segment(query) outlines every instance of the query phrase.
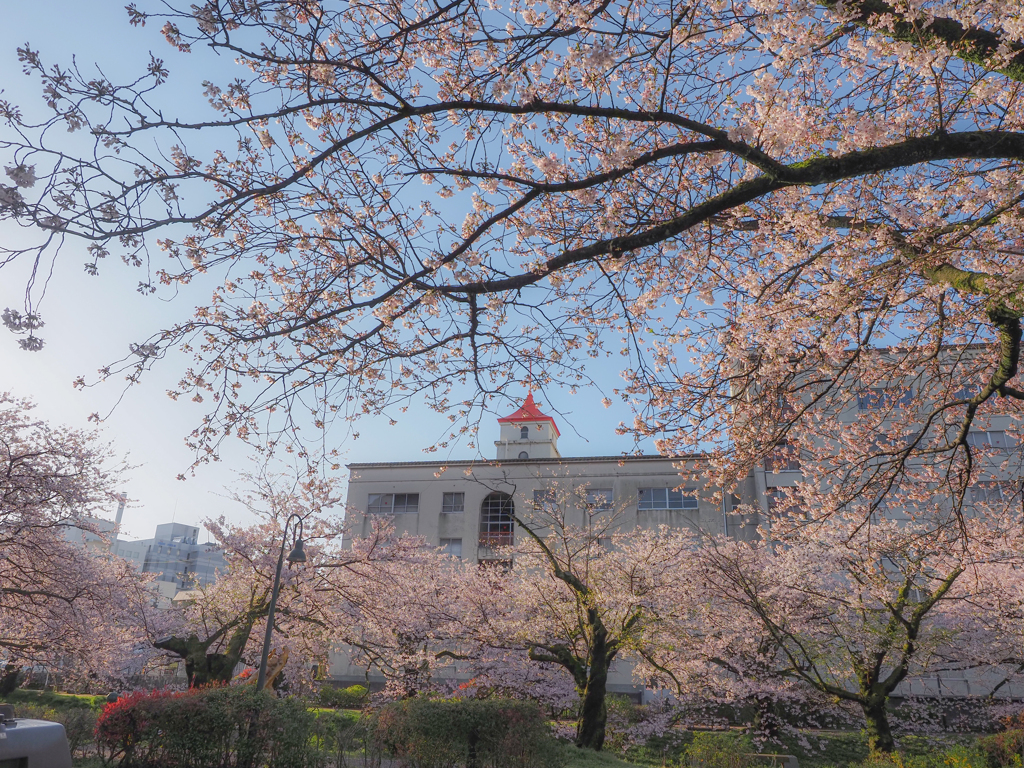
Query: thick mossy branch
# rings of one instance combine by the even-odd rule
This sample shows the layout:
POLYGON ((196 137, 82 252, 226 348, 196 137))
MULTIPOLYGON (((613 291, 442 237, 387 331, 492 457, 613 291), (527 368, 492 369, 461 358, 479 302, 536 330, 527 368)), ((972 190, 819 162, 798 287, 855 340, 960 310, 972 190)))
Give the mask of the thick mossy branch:
MULTIPOLYGON (((853 14, 851 22, 898 41, 911 43, 919 47, 931 49, 939 45, 946 45, 962 60, 988 68, 1013 80, 1024 82, 1024 46, 1021 42, 1002 39, 993 31, 972 27, 966 27, 952 19, 940 17, 912 19, 892 5, 881 0, 857 0, 842 3, 843 9, 853 14), (999 50, 1003 45, 1011 57, 1008 62, 1000 66, 993 61, 999 50), (883 16, 893 21, 885 24, 880 23, 883 16)), ((821 5, 832 10, 839 9, 840 0, 819 0, 821 5)))
MULTIPOLYGON (((987 311, 988 318, 996 330, 999 346, 999 359, 996 369, 979 393, 967 401, 967 411, 953 444, 967 446, 967 435, 979 407, 994 394, 1024 400, 1024 393, 1007 385, 1018 373, 1022 334, 1021 319, 1022 311, 1009 306, 1003 298, 996 297, 987 311)), ((961 294, 992 296, 994 292, 989 284, 994 278, 987 273, 964 270, 948 264, 943 264, 937 267, 923 269, 923 276, 934 283, 948 285, 961 294)))

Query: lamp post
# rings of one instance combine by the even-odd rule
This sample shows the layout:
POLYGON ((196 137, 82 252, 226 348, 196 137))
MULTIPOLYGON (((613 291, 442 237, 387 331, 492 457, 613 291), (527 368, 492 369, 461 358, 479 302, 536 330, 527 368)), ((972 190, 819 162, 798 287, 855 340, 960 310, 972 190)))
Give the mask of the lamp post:
POLYGON ((268 660, 277 600, 278 596, 285 548, 288 536, 288 527, 294 517, 297 521, 297 527, 293 529, 293 547, 287 558, 290 565, 294 563, 304 563, 307 559, 304 551, 302 538, 303 526, 302 517, 293 512, 286 520, 281 548, 277 563, 262 652, 260 665, 256 684, 257 690, 263 690, 266 683, 268 660))

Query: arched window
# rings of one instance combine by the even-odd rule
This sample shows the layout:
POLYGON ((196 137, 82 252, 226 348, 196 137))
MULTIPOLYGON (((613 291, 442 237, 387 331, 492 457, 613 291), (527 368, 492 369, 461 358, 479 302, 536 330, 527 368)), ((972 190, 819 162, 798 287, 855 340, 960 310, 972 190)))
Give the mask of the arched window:
POLYGON ((518 456, 519 459, 527 459, 529 458, 529 454, 525 451, 521 451, 518 456))
POLYGON ((529 439, 529 426, 522 426, 520 432, 520 439, 529 439))
POLYGON ((499 492, 494 492, 485 497, 481 505, 479 544, 482 547, 512 546, 514 539, 514 502, 510 495, 499 492))

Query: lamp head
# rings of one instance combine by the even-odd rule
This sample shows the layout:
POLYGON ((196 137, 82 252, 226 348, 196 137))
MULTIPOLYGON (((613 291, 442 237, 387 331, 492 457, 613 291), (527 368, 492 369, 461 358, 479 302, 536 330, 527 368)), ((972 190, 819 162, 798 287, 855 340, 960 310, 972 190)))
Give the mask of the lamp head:
POLYGON ((291 552, 288 554, 287 559, 290 564, 299 563, 306 563, 307 557, 304 551, 303 540, 299 537, 295 542, 294 546, 291 552))

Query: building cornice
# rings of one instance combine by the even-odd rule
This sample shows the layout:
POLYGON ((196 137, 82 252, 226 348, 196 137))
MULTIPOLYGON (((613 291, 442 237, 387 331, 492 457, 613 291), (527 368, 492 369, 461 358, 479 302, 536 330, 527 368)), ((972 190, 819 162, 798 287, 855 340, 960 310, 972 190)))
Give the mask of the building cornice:
POLYGON ((466 460, 444 461, 380 462, 352 463, 346 465, 347 469, 412 467, 443 467, 447 468, 483 466, 489 467, 572 464, 602 462, 630 463, 635 462, 657 462, 706 461, 710 457, 702 453, 695 453, 670 456, 656 455, 629 455, 566 457, 547 459, 466 460))

